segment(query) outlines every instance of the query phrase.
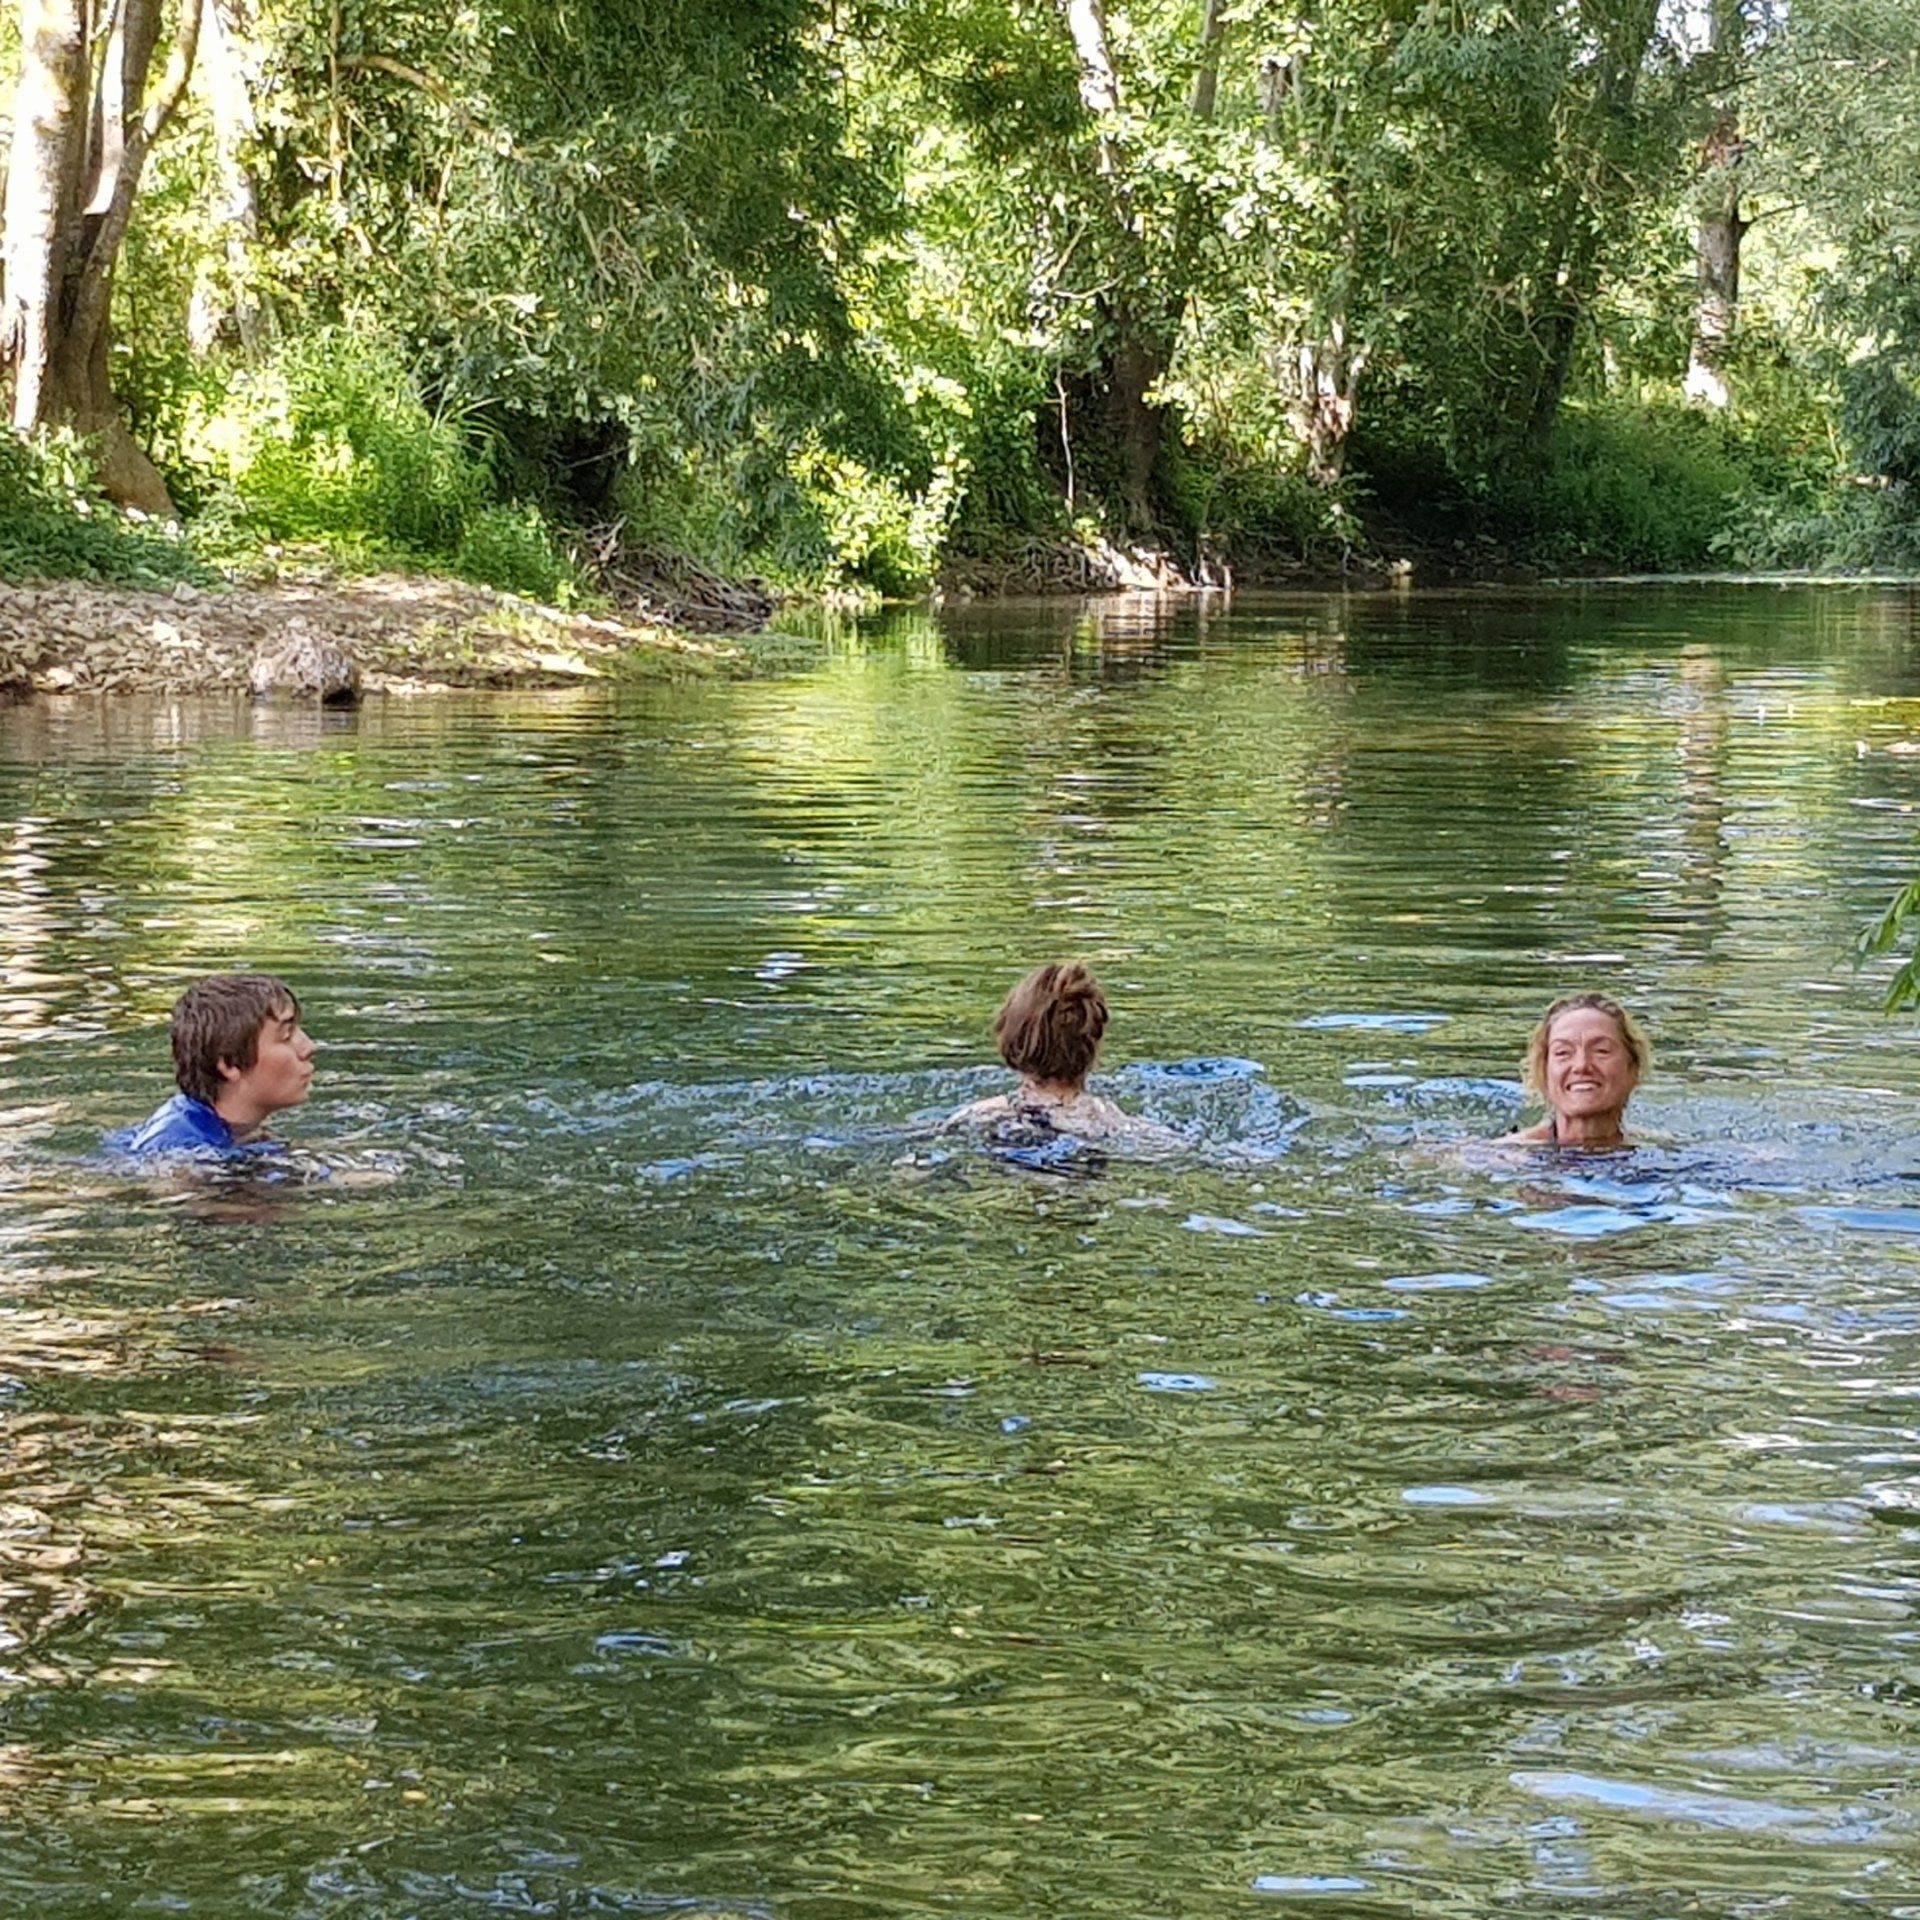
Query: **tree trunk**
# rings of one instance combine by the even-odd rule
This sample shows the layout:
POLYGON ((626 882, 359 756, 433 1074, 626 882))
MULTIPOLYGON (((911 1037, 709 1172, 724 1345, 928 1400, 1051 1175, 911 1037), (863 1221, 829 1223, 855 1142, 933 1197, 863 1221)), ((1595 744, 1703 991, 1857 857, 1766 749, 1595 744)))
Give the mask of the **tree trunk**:
POLYGON ((1606 179, 1619 169, 1616 143, 1630 136, 1632 112, 1640 74, 1658 22, 1658 0, 1636 0, 1622 8, 1604 44, 1594 94, 1575 131, 1575 145, 1560 156, 1562 176, 1538 330, 1540 346, 1524 428, 1525 445, 1536 458, 1546 452, 1571 373, 1579 332, 1602 286, 1608 208, 1588 183, 1606 179))
MULTIPOLYGON (((1137 304, 1124 293, 1103 300, 1103 310, 1112 330, 1112 343, 1103 356, 1099 384, 1104 390, 1108 426, 1117 451, 1121 514, 1129 530, 1146 533, 1154 524, 1152 477, 1160 455, 1166 410, 1148 397, 1169 366, 1166 331, 1142 320, 1137 304)), ((1064 0, 1064 12, 1078 62, 1078 84, 1081 102, 1095 128, 1100 171, 1108 186, 1111 218, 1124 280, 1144 287, 1146 275, 1117 120, 1123 103, 1101 0, 1064 0)))
POLYGON ((1685 390, 1688 397, 1718 408, 1730 403, 1725 364, 1738 319, 1741 246, 1748 223, 1741 218, 1738 168, 1746 149, 1740 137, 1737 109, 1730 95, 1747 31, 1742 0, 1715 0, 1709 12, 1708 44, 1703 59, 1722 96, 1702 151, 1703 214, 1696 231, 1697 289, 1685 390))
MULTIPOLYGON (((1278 344, 1268 360, 1274 382, 1287 403, 1291 422, 1307 452, 1309 477, 1319 486, 1332 487, 1343 477, 1349 437, 1355 421, 1360 380, 1370 356, 1370 348, 1352 346, 1350 295, 1360 267, 1361 231, 1350 180, 1342 173, 1335 182, 1341 224, 1340 262, 1316 290, 1304 337, 1289 336, 1278 344)), ((1304 56, 1268 56, 1261 62, 1258 85, 1264 142, 1277 147, 1285 133, 1288 108, 1311 108, 1314 96, 1304 56)), ((1328 147, 1338 153, 1344 114, 1336 102, 1328 147)), ((1298 147, 1316 139, 1296 125, 1291 136, 1298 147)))
POLYGON ((1580 325, 1599 290, 1600 232, 1594 210, 1578 204, 1568 215, 1579 224, 1560 250, 1552 274, 1552 291, 1541 325, 1541 347, 1525 430, 1526 445, 1535 456, 1543 455, 1552 436, 1571 371, 1580 325))
POLYGON ((1122 105, 1117 73, 1113 63, 1101 0, 1065 0, 1065 14, 1079 64, 1078 87, 1083 106, 1096 126, 1102 172, 1115 184, 1116 194, 1124 201, 1123 165, 1114 121, 1122 105))
POLYGON ((1202 0, 1202 15, 1199 42, 1199 54, 1189 96, 1189 110, 1197 119, 1210 120, 1214 116, 1217 97, 1221 43, 1226 33, 1228 0, 1202 0))
POLYGON ((1738 186, 1729 178, 1714 209, 1702 220, 1696 232, 1698 287, 1685 388, 1688 397, 1720 409, 1728 405, 1731 398, 1724 365, 1735 330, 1738 312, 1741 243, 1748 224, 1740 217, 1738 186))
POLYGON ((1152 388, 1166 373, 1167 357, 1127 315, 1116 316, 1119 339, 1106 368, 1109 416, 1120 451, 1123 514, 1130 530, 1145 531, 1154 525, 1153 476, 1160 457, 1167 410, 1149 399, 1152 388))
POLYGON ((259 229, 259 196, 247 159, 257 132, 252 76, 252 24, 246 0, 209 0, 203 11, 199 72, 213 125, 217 182, 217 213, 224 239, 224 272, 205 260, 197 274, 188 316, 189 342, 198 353, 208 352, 223 333, 231 335, 246 356, 255 357, 275 330, 270 302, 259 288, 253 257, 259 229))
POLYGON ((38 424, 50 399, 59 291, 64 283, 71 236, 62 216, 73 200, 84 146, 85 102, 89 72, 89 17, 83 0, 21 0, 20 74, 16 89, 4 225, 5 312, 0 324, 0 347, 14 370, 13 420, 23 430, 38 424))
POLYGON ((1338 313, 1330 322, 1325 339, 1300 343, 1297 354, 1294 421, 1307 447, 1310 478, 1320 486, 1333 486, 1343 477, 1348 441, 1355 420, 1359 383, 1369 356, 1367 350, 1350 348, 1346 316, 1338 313))
POLYGON ((172 56, 154 101, 146 104, 147 80, 160 38, 160 0, 119 0, 100 16, 91 0, 21 0, 21 73, 15 99, 13 149, 5 212, 5 310, 0 319, 0 351, 13 367, 12 424, 22 434, 65 425, 95 439, 102 485, 115 501, 158 515, 171 515, 171 500, 156 469, 132 439, 111 387, 109 353, 113 278, 147 154, 177 107, 190 75, 199 28, 200 0, 182 0, 172 56))

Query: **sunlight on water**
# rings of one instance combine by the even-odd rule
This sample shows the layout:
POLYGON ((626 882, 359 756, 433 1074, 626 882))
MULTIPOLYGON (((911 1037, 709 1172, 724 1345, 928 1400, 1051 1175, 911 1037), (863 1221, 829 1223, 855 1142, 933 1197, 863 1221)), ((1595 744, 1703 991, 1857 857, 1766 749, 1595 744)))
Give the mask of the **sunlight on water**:
POLYGON ((1900 1912, 1916 1840, 1920 1041, 1849 965, 1851 934, 1913 868, 1920 690, 1908 593, 1695 588, 900 615, 830 635, 821 664, 793 682, 377 704, 326 718, 224 705, 52 702, 0 715, 0 1083, 0 1911, 409 1916, 509 1913, 1016 1915, 1900 1912), (94 1149, 166 1091, 164 1011, 186 977, 237 961, 287 974, 325 1051, 272 1178, 128 1177, 94 1149), (1027 964, 1072 951, 1097 966, 1115 1003, 1106 1091, 1185 1141, 1175 1156, 939 1135, 938 1117, 1005 1084, 984 1037, 997 996, 1027 964), (1656 1039, 1635 1153, 1602 1161, 1478 1145, 1522 1115, 1517 1056, 1545 1000, 1581 984, 1630 999, 1656 1039))

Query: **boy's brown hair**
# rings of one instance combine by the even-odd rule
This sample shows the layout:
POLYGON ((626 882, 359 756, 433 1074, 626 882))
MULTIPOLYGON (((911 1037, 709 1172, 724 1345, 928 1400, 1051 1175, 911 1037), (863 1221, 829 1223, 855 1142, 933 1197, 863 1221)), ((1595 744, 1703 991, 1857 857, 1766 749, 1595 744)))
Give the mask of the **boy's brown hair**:
POLYGON ((1078 962, 1048 963, 1029 974, 1008 994, 993 1023, 993 1037, 1006 1066, 1032 1080, 1078 1085, 1091 1073, 1109 1017, 1108 1003, 1092 973, 1078 962))
POLYGON ((225 1085, 218 1068, 223 1061, 244 1072, 256 1064, 260 1032, 268 1019, 301 1014, 297 996, 278 978, 260 974, 219 974, 196 980, 175 1002, 169 1027, 177 1082, 182 1092, 212 1106, 225 1085))

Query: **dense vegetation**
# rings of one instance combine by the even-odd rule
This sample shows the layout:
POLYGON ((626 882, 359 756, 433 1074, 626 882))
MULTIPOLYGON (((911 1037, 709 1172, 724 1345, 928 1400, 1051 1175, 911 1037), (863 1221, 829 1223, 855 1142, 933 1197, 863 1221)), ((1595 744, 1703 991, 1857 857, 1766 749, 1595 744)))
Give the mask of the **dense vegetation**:
POLYGON ((576 530, 620 520, 629 537, 794 582, 912 591, 947 557, 1098 533, 1248 570, 1376 550, 1631 567, 1914 564, 1920 557, 1920 296, 1909 182, 1920 147, 1920 5, 1914 0, 1719 0, 1681 11, 1635 0, 1007 0, 738 0, 725 7, 610 0, 7 0, 0 57, 17 75, 6 200, 4 340, 19 444, 0 458, 0 569, 144 576, 316 544, 339 558, 429 563, 553 597, 574 589, 576 530), (185 517, 185 542, 119 526, 101 493, 185 517))

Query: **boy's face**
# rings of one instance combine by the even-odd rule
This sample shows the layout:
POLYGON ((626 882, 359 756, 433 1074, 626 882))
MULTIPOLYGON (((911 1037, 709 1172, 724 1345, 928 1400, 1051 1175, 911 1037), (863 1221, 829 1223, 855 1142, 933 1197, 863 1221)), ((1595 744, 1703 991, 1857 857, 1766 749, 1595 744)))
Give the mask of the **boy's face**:
POLYGON ((218 1070, 230 1091, 264 1114, 298 1106, 307 1099, 312 1082, 315 1045, 299 1024, 299 1014, 290 1006, 276 1010, 264 1020, 257 1036, 254 1064, 244 1070, 223 1059, 218 1070))

